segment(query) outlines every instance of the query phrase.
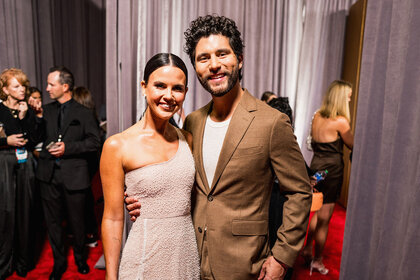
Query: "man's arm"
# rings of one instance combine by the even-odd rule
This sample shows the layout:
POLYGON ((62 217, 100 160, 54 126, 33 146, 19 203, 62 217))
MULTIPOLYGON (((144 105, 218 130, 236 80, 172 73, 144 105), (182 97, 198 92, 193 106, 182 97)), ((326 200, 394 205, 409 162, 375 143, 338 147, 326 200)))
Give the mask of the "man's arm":
POLYGON ((278 261, 290 267, 292 267, 304 242, 308 223, 312 196, 308 176, 305 167, 305 163, 291 126, 287 117, 283 114, 279 114, 273 124, 270 139, 270 158, 273 169, 277 176, 282 193, 287 197, 283 207, 283 221, 282 225, 277 232, 277 240, 272 249, 272 255, 278 261))

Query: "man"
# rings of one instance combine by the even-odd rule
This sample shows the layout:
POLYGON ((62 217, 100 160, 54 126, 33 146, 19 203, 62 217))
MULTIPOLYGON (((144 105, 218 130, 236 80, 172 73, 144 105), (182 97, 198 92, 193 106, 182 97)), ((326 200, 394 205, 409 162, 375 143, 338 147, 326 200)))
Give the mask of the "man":
MULTIPOLYGON (((288 117, 253 97, 246 89, 242 89, 239 83, 243 64, 243 46, 240 34, 234 22, 228 18, 216 16, 204 16, 193 21, 185 33, 186 41, 186 50, 196 71, 197 76, 202 85, 212 96, 212 101, 204 107, 190 114, 185 120, 184 128, 193 134, 193 152, 196 163, 196 183, 192 197, 192 213, 201 261, 201 279, 283 279, 286 268, 292 266, 303 244, 308 221, 311 201, 311 193, 303 158, 295 138, 288 117), (274 175, 278 177, 282 187, 281 191, 289 198, 284 205, 284 217, 283 224, 277 232, 277 240, 270 252, 268 237, 268 210, 274 175)), ((139 202, 127 206, 132 215, 140 215, 139 202)), ((126 203, 134 203, 135 199, 127 198, 126 203)))
POLYGON ((91 111, 73 100, 71 94, 74 84, 73 74, 66 67, 52 67, 48 76, 48 84, 46 89, 50 96, 55 101, 40 108, 36 101, 30 100, 31 104, 37 112, 37 116, 42 116, 45 122, 46 130, 43 142, 43 148, 40 154, 39 163, 36 175, 40 182, 41 198, 50 242, 54 257, 54 267, 49 279, 60 279, 67 267, 66 254, 63 241, 64 231, 62 224, 63 214, 67 213, 67 220, 74 235, 74 257, 79 273, 86 274, 90 271, 86 261, 86 257, 84 252, 85 236, 85 226, 84 221, 86 192, 90 185, 87 155, 98 150, 100 146, 100 134, 98 126, 91 111))

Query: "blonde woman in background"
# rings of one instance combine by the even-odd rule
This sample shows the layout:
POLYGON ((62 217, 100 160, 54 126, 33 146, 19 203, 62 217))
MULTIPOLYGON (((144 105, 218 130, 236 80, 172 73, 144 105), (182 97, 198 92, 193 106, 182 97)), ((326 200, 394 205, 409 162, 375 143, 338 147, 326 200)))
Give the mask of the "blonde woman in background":
POLYGON ((315 114, 312 123, 311 131, 312 141, 312 146, 314 154, 311 164, 311 169, 316 170, 328 170, 328 176, 315 187, 323 193, 324 198, 323 205, 313 216, 310 222, 306 245, 302 252, 306 262, 310 267, 310 273, 315 270, 324 275, 329 271, 324 265, 322 261, 322 254, 327 238, 329 223, 334 209, 335 203, 340 195, 343 178, 343 169, 344 165, 342 157, 343 153, 343 143, 352 150, 353 146, 353 137, 350 126, 350 116, 349 103, 352 93, 352 88, 351 84, 345 81, 335 80, 329 87, 323 100, 322 106, 315 114), (313 250, 313 242, 315 245, 315 252, 312 256, 313 250))

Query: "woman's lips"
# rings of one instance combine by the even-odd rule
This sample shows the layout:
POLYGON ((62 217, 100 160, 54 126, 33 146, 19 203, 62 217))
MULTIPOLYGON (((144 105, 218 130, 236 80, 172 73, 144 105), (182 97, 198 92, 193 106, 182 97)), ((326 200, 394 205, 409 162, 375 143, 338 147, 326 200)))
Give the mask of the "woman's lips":
POLYGON ((175 108, 175 104, 160 103, 159 106, 166 110, 173 110, 175 108))

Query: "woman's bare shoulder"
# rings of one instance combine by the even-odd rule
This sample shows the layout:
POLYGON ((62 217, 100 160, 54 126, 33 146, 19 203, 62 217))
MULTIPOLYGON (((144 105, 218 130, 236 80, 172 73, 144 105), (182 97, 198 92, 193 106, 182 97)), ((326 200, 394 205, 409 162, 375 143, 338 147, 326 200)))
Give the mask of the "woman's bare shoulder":
POLYGON ((341 116, 337 116, 334 121, 338 127, 339 126, 341 128, 348 128, 350 126, 349 122, 345 117, 341 116))
POLYGON ((132 139, 135 138, 135 125, 134 125, 119 133, 112 135, 105 141, 104 148, 106 144, 108 146, 111 148, 115 147, 116 148, 121 148, 128 142, 132 139))
POLYGON ((103 155, 109 154, 113 157, 117 157, 122 154, 120 152, 123 147, 125 142, 122 133, 118 133, 109 137, 105 142, 103 148, 103 155))
POLYGON ((131 127, 119 133, 115 134, 111 136, 105 141, 104 146, 104 150, 111 150, 114 152, 123 150, 127 143, 129 143, 130 139, 134 137, 133 128, 131 127))

